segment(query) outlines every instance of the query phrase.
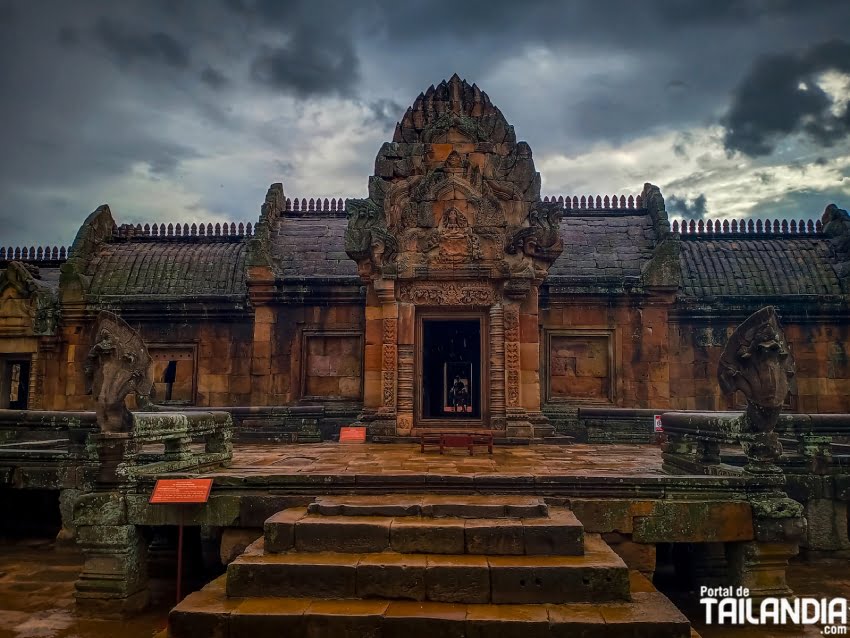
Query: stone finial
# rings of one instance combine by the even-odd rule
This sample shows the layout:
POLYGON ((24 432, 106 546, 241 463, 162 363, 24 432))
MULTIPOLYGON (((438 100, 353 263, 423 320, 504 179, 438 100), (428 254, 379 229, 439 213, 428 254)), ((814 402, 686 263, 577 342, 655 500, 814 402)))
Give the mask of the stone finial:
POLYGON ((722 353, 718 368, 718 380, 723 393, 729 395, 740 390, 746 398, 747 408, 738 425, 744 450, 750 462, 750 469, 773 471, 775 461, 781 456, 782 447, 774 430, 795 373, 795 363, 781 328, 775 307, 767 306, 754 313, 738 326, 729 339, 722 353))
POLYGON ((653 222, 654 227, 659 238, 665 237, 670 231, 670 224, 665 205, 665 202, 659 187, 650 183, 645 183, 642 193, 637 197, 637 208, 644 206, 653 222))
POLYGON ((80 228, 67 255, 67 261, 61 266, 60 285, 60 295, 64 303, 81 301, 90 284, 90 278, 85 275, 88 265, 101 245, 111 241, 114 235, 115 223, 109 206, 105 204, 100 206, 91 213, 80 228))
POLYGON ((513 129, 507 122, 499 109, 492 104, 488 96, 475 85, 471 85, 455 74, 448 81, 444 80, 434 88, 433 84, 425 93, 418 96, 412 107, 408 109, 397 126, 393 141, 410 143, 423 142, 439 142, 449 129, 453 127, 463 130, 467 137, 477 142, 508 143, 516 143, 513 129))
POLYGON ((87 388, 94 396, 96 403, 97 422, 102 432, 121 432, 128 430, 130 421, 124 398, 133 393, 141 403, 148 407, 154 390, 150 356, 141 336, 122 319, 111 312, 101 311, 97 317, 94 330, 95 338, 86 359, 85 372, 87 388))
POLYGON ((839 276, 844 280, 850 279, 850 216, 846 210, 840 209, 834 204, 830 204, 825 210, 821 220, 824 233, 829 239, 832 254, 837 262, 836 269, 839 276))

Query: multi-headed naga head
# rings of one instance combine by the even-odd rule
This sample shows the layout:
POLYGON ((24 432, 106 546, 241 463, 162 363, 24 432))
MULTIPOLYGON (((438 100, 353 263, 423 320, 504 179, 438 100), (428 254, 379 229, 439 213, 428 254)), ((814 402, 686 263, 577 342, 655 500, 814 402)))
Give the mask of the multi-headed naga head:
POLYGON ((94 333, 96 338, 87 356, 85 371, 88 386, 95 398, 98 424, 103 432, 118 432, 128 429, 129 414, 124 399, 133 392, 139 401, 145 405, 153 394, 152 360, 140 335, 121 318, 111 312, 103 311, 97 317, 94 333))
POLYGON ((727 395, 741 390, 747 400, 748 405, 747 414, 753 431, 762 432, 772 430, 788 394, 795 371, 794 361, 780 325, 775 307, 769 306, 759 310, 746 319, 729 338, 719 363, 718 378, 721 389, 727 395))

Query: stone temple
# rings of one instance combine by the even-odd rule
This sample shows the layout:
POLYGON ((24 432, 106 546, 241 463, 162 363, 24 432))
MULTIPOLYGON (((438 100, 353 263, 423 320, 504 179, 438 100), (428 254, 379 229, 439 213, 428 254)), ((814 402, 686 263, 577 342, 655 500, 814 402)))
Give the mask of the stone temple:
MULTIPOLYGON (((0 420, 6 442, 38 442, 40 461, 0 447, 0 476, 11 489, 62 489, 63 531, 94 553, 95 496, 126 500, 149 491, 155 472, 189 472, 190 442, 142 423, 148 399, 168 414, 229 413, 236 447, 275 443, 273 449, 331 449, 309 445, 338 439, 340 426, 364 425, 372 443, 416 443, 424 432, 490 431, 496 442, 529 451, 600 444, 633 445, 638 458, 653 440, 652 415, 676 412, 657 480, 674 486, 647 488, 646 477, 634 478, 632 488, 598 488, 593 501, 579 483, 540 494, 554 507, 570 506, 590 534, 602 534, 627 557, 652 555, 651 566, 635 567, 652 576, 657 543, 702 545, 702 565, 723 563, 736 573, 777 574, 800 544, 824 551, 847 551, 847 475, 837 466, 850 410, 850 216, 833 204, 818 219, 670 222, 661 190, 648 182, 631 195, 543 195, 531 151, 484 92, 456 76, 418 96, 379 151, 363 199, 290 196, 279 183, 270 185, 257 219, 235 224, 126 224, 104 204, 87 217, 70 248, 0 248, 0 420), (782 342, 796 364, 780 399, 782 416, 770 426, 785 443, 784 456, 733 428, 707 440, 688 414, 737 414, 754 401, 742 384, 719 387, 716 375, 725 346, 737 325, 767 305, 781 318, 782 342), (131 406, 137 443, 108 453, 105 428, 96 428, 90 378, 96 321, 102 310, 114 313, 140 335, 150 356, 153 391, 131 406), (165 459, 149 474, 117 471, 108 481, 101 470, 111 458, 142 466, 144 445, 165 442, 165 459), (43 442, 61 432, 69 441, 65 454, 51 457, 43 442), (89 469, 69 478, 68 466, 89 469), (765 505, 790 502, 789 510, 765 505)), ((142 511, 107 524, 125 530, 122 543, 114 541, 120 588, 99 582, 88 559, 78 590, 82 599, 128 600, 145 588, 125 548, 142 542, 142 528, 175 524, 142 511)), ((277 510, 313 502, 319 491, 289 482, 284 503, 268 484, 258 485, 254 515, 197 515, 193 524, 221 529, 258 528, 277 510)), ((227 587, 254 591, 239 570, 227 587)), ((214 456, 229 451, 229 439, 206 449, 214 456)), ((506 485, 495 483, 474 493, 502 494, 506 485)), ((211 469, 208 457, 195 470, 211 469)))
POLYGON ((491 428, 511 438, 542 437, 555 431, 575 433, 575 405, 712 410, 735 407, 718 394, 713 372, 729 329, 763 304, 777 305, 800 365, 789 408, 803 412, 850 411, 847 304, 850 291, 850 232, 847 217, 830 208, 821 220, 691 224, 671 228, 661 192, 649 183, 633 196, 542 196, 531 152, 483 91, 455 78, 419 96, 378 153, 365 200, 289 199, 280 183, 270 186, 259 219, 242 225, 118 224, 109 206, 101 206, 84 222, 70 250, 5 248, 0 255, 4 269, 0 345, 4 391, 14 379, 20 396, 3 391, 3 407, 64 410, 91 408, 82 377, 92 316, 101 308, 113 309, 140 331, 155 360, 158 397, 173 405, 313 407, 323 438, 331 438, 338 424, 360 419, 375 435, 398 436, 444 424, 491 428), (437 352, 454 356, 468 381, 471 413, 446 412, 444 362, 437 352))

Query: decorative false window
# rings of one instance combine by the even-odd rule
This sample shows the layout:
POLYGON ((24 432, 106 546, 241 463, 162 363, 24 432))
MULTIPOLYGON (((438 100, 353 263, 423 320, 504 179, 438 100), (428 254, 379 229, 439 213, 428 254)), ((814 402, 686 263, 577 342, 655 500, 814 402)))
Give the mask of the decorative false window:
POLYGON ((302 343, 302 398, 329 400, 358 400, 362 395, 362 335, 348 331, 304 331, 302 343))
POLYGON ((195 345, 179 346, 153 345, 148 347, 149 352, 153 360, 153 374, 155 386, 155 394, 154 401, 159 404, 184 405, 191 405, 195 403, 196 389, 196 350, 195 345))
POLYGON ((546 332, 546 402, 614 403, 614 393, 614 381, 613 332, 607 330, 551 330, 546 332))

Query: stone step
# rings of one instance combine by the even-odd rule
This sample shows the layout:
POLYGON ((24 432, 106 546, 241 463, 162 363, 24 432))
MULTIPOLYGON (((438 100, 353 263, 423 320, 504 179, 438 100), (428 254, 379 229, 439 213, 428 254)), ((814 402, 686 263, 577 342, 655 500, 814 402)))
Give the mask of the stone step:
POLYGON ((541 497, 527 496, 458 495, 428 495, 424 496, 388 495, 382 496, 360 495, 332 496, 319 497, 309 505, 309 513, 331 516, 410 516, 469 518, 516 518, 547 515, 549 509, 541 497))
POLYGON ((553 603, 626 600, 629 594, 628 570, 620 557, 597 535, 585 535, 585 553, 581 556, 492 556, 461 554, 409 554, 387 551, 379 553, 295 552, 276 554, 264 552, 262 539, 253 544, 227 567, 227 594, 231 597, 257 597, 364 598, 373 597, 467 603, 553 603))
POLYGON ((302 508, 293 508, 274 515, 264 523, 266 553, 279 553, 293 550, 307 552, 343 551, 351 553, 382 552, 388 550, 405 553, 502 555, 580 555, 583 550, 583 527, 572 512, 564 508, 552 508, 547 516, 535 516, 531 518, 437 518, 417 516, 371 516, 315 514, 308 513, 302 508))
POLYGON ((631 601, 531 605, 527 604, 505 605, 376 600, 331 600, 308 598, 227 598, 222 577, 186 598, 170 612, 168 629, 170 638, 195 638, 199 636, 226 636, 230 638, 277 638, 281 636, 321 638, 376 636, 383 638, 474 638, 488 636, 520 636, 524 638, 551 638, 581 636, 600 638, 693 638, 689 622, 666 597, 655 591, 634 591, 631 601))

